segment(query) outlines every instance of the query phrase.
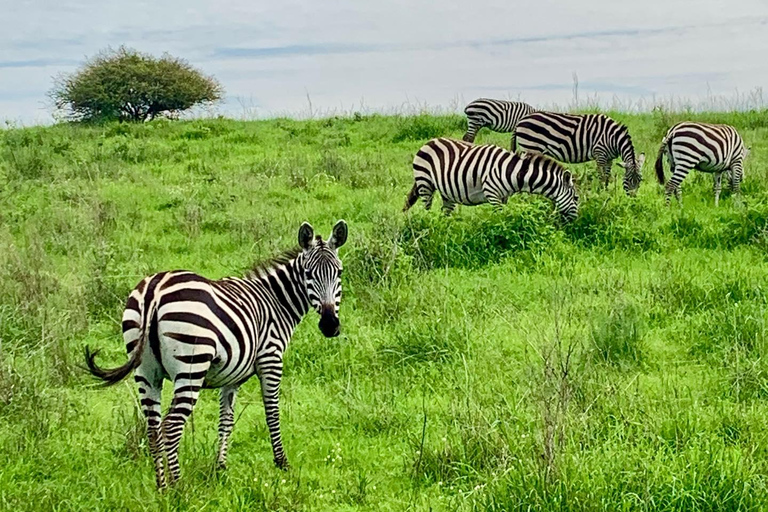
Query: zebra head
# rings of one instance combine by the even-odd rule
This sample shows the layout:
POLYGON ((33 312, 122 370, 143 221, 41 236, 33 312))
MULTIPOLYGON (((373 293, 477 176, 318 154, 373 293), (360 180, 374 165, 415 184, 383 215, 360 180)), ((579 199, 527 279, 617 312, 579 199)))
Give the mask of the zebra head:
POLYGON ((298 239, 302 254, 305 285, 310 306, 320 314, 319 329, 327 337, 334 337, 340 334, 340 323, 338 313, 342 291, 341 281, 342 265, 337 253, 338 248, 346 242, 348 231, 346 221, 341 220, 336 223, 329 239, 325 242, 320 235, 315 236, 313 228, 309 223, 305 222, 299 228, 298 239))
POLYGON ((645 153, 641 153, 638 155, 633 155, 630 162, 619 162, 619 165, 625 169, 623 188, 626 194, 631 196, 635 196, 642 180, 642 167, 645 161, 645 153))
POLYGON ((569 171, 565 170, 562 174, 562 180, 560 190, 555 201, 558 211, 565 222, 569 222, 575 219, 578 213, 578 206, 579 200, 578 193, 572 175, 569 171))

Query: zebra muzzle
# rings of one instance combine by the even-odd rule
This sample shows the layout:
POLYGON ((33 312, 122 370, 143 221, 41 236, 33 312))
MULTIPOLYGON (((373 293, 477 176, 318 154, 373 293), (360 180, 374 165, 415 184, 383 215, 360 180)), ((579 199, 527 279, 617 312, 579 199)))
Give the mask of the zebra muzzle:
POLYGON ((321 310, 321 316, 318 327, 325 337, 337 337, 340 333, 340 324, 338 316, 336 315, 333 307, 323 307, 321 310))

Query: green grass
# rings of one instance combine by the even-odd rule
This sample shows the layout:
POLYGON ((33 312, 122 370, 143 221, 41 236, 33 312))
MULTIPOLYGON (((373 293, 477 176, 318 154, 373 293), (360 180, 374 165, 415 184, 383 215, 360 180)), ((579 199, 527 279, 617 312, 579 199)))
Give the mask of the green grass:
MULTIPOLYGON (((550 203, 537 197, 514 196, 500 214, 488 207, 460 208, 449 220, 418 205, 406 217, 400 211, 412 181, 411 156, 429 136, 462 136, 464 123, 459 116, 367 116, 309 121, 281 119, 253 122, 219 120, 10 129, 0 132, 0 459, 0 510, 36 510, 759 510, 768 509, 768 263, 768 112, 682 115, 658 111, 646 115, 610 114, 629 125, 636 146, 649 156, 638 198, 625 198, 619 180, 600 192, 594 164, 573 166, 583 200, 579 219, 561 228, 550 203), (300 325, 287 352, 282 398, 282 426, 291 472, 274 469, 257 379, 247 383, 240 392, 227 472, 214 472, 218 395, 205 390, 181 442, 182 483, 164 494, 157 494, 133 382, 102 390, 81 370, 83 345, 102 348, 105 364, 126 360, 119 327, 123 303, 132 287, 148 272, 185 267, 214 278, 241 273, 251 263, 295 244, 298 225, 308 219, 325 236, 339 217, 349 221, 349 243, 340 251, 345 267, 341 338, 323 339, 314 313, 300 325), (652 168, 661 137, 673 122, 686 118, 735 124, 751 147, 740 205, 726 191, 718 209, 714 209, 711 177, 693 172, 683 184, 684 207, 666 207, 652 168)), ((477 141, 508 145, 508 135, 482 131, 477 141)))

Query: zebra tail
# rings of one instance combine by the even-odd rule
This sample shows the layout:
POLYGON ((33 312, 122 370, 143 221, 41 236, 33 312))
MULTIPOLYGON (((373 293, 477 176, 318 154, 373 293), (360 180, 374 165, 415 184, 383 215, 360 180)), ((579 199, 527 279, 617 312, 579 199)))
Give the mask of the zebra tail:
POLYGON ((145 336, 142 331, 137 344, 134 348, 129 359, 124 365, 110 369, 101 368, 95 362, 95 358, 100 351, 98 350, 91 352, 89 347, 86 345, 84 350, 87 369, 92 375, 104 381, 104 386, 110 386, 118 383, 130 374, 140 363, 145 341, 145 336))
POLYGON ((665 184, 665 178, 663 164, 663 160, 666 144, 667 146, 667 139, 665 138, 662 142, 661 146, 659 150, 655 164, 655 168, 657 177, 660 184, 663 185, 665 184))
POLYGON ((419 200, 418 186, 415 182, 407 197, 405 205, 402 212, 406 212, 419 200))

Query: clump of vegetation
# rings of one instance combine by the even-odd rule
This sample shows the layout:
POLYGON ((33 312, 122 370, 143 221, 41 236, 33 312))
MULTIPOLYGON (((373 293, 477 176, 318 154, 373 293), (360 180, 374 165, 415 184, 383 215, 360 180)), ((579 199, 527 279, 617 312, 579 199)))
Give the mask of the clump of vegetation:
POLYGON ((424 142, 435 137, 446 136, 452 132, 466 128, 464 119, 460 116, 449 116, 441 117, 424 114, 416 116, 410 116, 402 119, 396 132, 392 137, 392 142, 413 141, 420 141, 424 142))
POLYGON ((158 58, 122 46, 116 50, 106 50, 89 59, 82 68, 73 73, 60 76, 49 94, 60 114, 66 119, 81 121, 103 121, 116 120, 142 122, 154 119, 160 115, 175 116, 195 106, 213 103, 221 99, 223 92, 221 84, 215 79, 202 73, 183 60, 166 54, 158 58))
POLYGON ((557 222, 550 202, 544 199, 519 196, 514 196, 501 212, 495 212, 489 205, 461 208, 447 220, 439 211, 437 206, 430 212, 416 212, 403 227, 402 240, 404 251, 413 257, 419 266, 426 269, 448 267, 477 268, 487 264, 499 262, 505 257, 513 256, 527 258, 528 263, 537 254, 544 251, 559 238, 557 222), (471 209, 478 211, 466 216, 465 211, 471 209))
POLYGON ((593 324, 591 336, 593 345, 593 353, 599 361, 614 365, 627 366, 637 366, 643 364, 646 350, 644 339, 646 328, 646 322, 640 309, 634 304, 617 303, 608 311, 597 315, 597 321, 593 324))

